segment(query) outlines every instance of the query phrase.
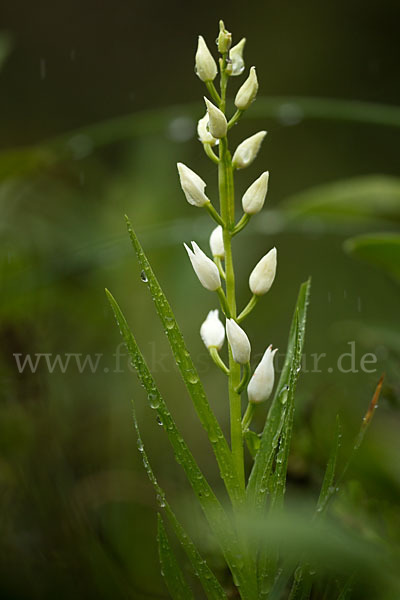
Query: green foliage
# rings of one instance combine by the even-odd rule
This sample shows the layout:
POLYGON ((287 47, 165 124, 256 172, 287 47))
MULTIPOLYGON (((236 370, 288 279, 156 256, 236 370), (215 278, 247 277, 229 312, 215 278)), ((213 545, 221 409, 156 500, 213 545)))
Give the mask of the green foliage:
POLYGON ((167 533, 165 529, 161 515, 158 512, 158 542, 161 570, 167 586, 173 600, 194 600, 193 594, 184 577, 174 553, 170 545, 167 533))
POLYGON ((358 236, 350 239, 345 242, 344 247, 349 254, 378 268, 390 276, 398 283, 400 283, 400 234, 378 233, 376 234, 367 234, 358 236))

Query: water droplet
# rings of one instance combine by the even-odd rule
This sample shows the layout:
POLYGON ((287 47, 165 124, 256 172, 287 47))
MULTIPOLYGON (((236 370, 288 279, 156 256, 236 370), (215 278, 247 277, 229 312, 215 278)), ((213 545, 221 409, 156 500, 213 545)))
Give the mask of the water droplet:
POLYGON ((159 397, 157 393, 150 393, 148 396, 148 398, 151 408, 155 409, 159 407, 160 401, 159 397))
POLYGON ((138 438, 137 443, 138 450, 141 452, 145 451, 144 450, 143 444, 140 438, 138 438))
POLYGON ((163 425, 163 421, 162 420, 160 417, 161 416, 157 416, 156 420, 158 425, 162 426, 163 425))
POLYGON ((163 508, 165 507, 165 501, 163 497, 159 494, 157 494, 157 501, 160 507, 163 508))
POLYGON ((148 281, 148 279, 146 274, 145 271, 141 271, 140 277, 142 282, 147 283, 148 281))
POLYGON ((218 441, 218 436, 213 432, 209 432, 209 438, 210 442, 214 444, 215 443, 218 441))
POLYGON ((165 324, 168 330, 172 329, 174 326, 174 319, 171 317, 166 317, 165 320, 165 324))
POLYGON ((194 371, 188 371, 188 373, 187 377, 188 381, 192 384, 194 384, 198 383, 199 379, 197 375, 194 371))

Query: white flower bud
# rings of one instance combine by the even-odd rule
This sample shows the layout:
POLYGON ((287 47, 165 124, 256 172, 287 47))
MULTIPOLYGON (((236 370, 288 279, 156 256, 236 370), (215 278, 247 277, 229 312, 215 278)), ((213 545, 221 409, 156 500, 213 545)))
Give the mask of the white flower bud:
POLYGON ((204 96, 209 118, 209 130, 213 137, 218 138, 222 138, 226 136, 227 130, 227 121, 225 116, 223 112, 219 109, 204 96))
POLYGON ((244 168, 251 164, 255 158, 260 148, 262 142, 264 138, 267 133, 266 131, 261 131, 243 141, 237 148, 233 156, 232 162, 234 167, 238 169, 244 168))
POLYGON ((255 98, 258 90, 258 82, 255 67, 251 67, 250 72, 248 77, 238 91, 235 98, 235 105, 238 109, 242 110, 246 110, 251 104, 255 98))
POLYGON ((177 163, 181 186, 187 200, 190 204, 198 207, 202 207, 210 201, 204 192, 206 184, 195 172, 182 163, 177 163))
POLYGON ((209 311, 206 319, 201 326, 200 331, 200 335, 207 349, 214 347, 219 351, 222 347, 224 342, 225 336, 225 329, 222 322, 220 320, 218 315, 219 313, 218 309, 209 311))
POLYGON ((221 285, 220 275, 217 267, 213 261, 202 251, 196 243, 192 241, 193 252, 185 243, 184 245, 188 254, 194 270, 201 284, 207 289, 211 291, 216 291, 221 285))
POLYGON ((195 71, 197 75, 201 80, 205 82, 214 80, 217 74, 217 66, 215 61, 205 42, 204 38, 200 35, 198 39, 198 45, 195 57, 195 71))
POLYGON ((251 348, 249 340, 243 329, 232 319, 227 319, 226 324, 226 330, 227 336, 232 352, 233 357, 235 361, 240 364, 245 364, 249 362, 250 358, 251 348))
POLYGON ((212 232, 210 236, 209 242, 211 251, 214 257, 224 258, 225 254, 223 236, 223 231, 221 226, 217 226, 212 232))
POLYGON ((220 32, 218 37, 217 40, 218 51, 222 54, 226 53, 230 49, 232 41, 232 34, 225 29, 225 26, 223 21, 221 20, 219 24, 220 26, 220 32))
POLYGON ((270 172, 266 171, 256 180, 252 183, 245 193, 242 198, 242 206, 245 213, 252 215, 258 213, 263 207, 268 189, 269 173, 270 172))
POLYGON ((232 67, 231 76, 239 76, 243 71, 245 67, 243 56, 243 51, 246 40, 244 37, 240 42, 230 49, 229 56, 231 63, 232 67))
POLYGON ((277 249, 274 247, 257 263, 250 275, 249 280, 249 286, 252 293, 259 296, 268 292, 271 287, 275 277, 277 264, 277 249))
POLYGON ((277 349, 272 350, 272 344, 266 350, 261 361, 255 370, 251 378, 247 388, 248 398, 249 402, 256 403, 260 403, 267 400, 270 396, 274 385, 274 369, 273 360, 277 349))
POLYGON ((208 112, 198 121, 197 130, 198 138, 203 144, 208 143, 213 146, 219 143, 219 140, 218 140, 212 136, 208 129, 209 119, 208 112))

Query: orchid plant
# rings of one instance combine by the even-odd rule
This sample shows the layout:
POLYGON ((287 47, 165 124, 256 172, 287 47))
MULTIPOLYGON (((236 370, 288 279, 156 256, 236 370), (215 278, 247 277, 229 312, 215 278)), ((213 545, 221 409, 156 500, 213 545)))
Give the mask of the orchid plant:
MULTIPOLYGON (((205 85, 209 95, 205 99, 206 113, 198 122, 198 137, 208 158, 215 164, 218 171, 219 206, 215 206, 205 193, 206 182, 183 162, 177 164, 181 187, 189 204, 206 210, 215 223, 210 235, 211 258, 193 241, 185 247, 194 270, 202 286, 215 294, 219 307, 209 312, 200 328, 200 335, 213 361, 227 381, 230 415, 230 438, 229 443, 210 405, 173 313, 128 219, 128 231, 142 271, 142 280, 147 284, 169 341, 176 363, 213 450, 227 494, 228 505, 223 504, 216 495, 198 465, 172 417, 120 308, 111 294, 107 293, 133 364, 146 391, 151 408, 155 410, 172 446, 177 462, 182 466, 218 544, 231 574, 234 594, 245 600, 282 598, 289 581, 291 599, 310 597, 313 573, 301 559, 288 575, 278 553, 252 534, 243 521, 250 516, 261 520, 265 514, 273 515, 282 511, 293 422, 295 389, 301 365, 310 281, 301 284, 292 320, 284 365, 274 392, 274 356, 276 351, 266 339, 263 357, 252 373, 251 345, 243 326, 244 321, 273 284, 277 266, 277 249, 269 247, 249 275, 250 301, 239 310, 235 289, 235 273, 231 242, 262 209, 267 195, 269 172, 264 170, 241 197, 243 213, 237 220, 234 190, 234 175, 255 160, 267 131, 261 131, 242 141, 231 156, 228 139, 229 132, 251 106, 257 95, 258 83, 255 67, 251 67, 247 78, 237 92, 234 101, 236 110, 232 116, 227 117, 227 87, 229 82, 242 74, 245 68, 243 57, 245 38, 232 47, 232 37, 221 20, 217 45, 220 57, 217 65, 203 37, 199 36, 195 60, 196 74, 205 85), (251 430, 255 406, 268 400, 272 396, 262 433, 251 430), (220 354, 227 337, 228 363, 220 354), (245 467, 246 448, 252 463, 247 475, 245 467), (219 91, 213 83, 220 72, 219 91)), ((165 518, 179 541, 208 600, 221 600, 231 597, 228 587, 222 585, 175 514, 155 476, 147 456, 134 411, 134 421, 145 468, 156 492, 160 510, 158 518, 158 538, 161 567, 171 598, 188 599, 196 597, 179 564, 165 526, 165 518)), ((318 515, 322 514, 334 492, 335 470, 340 434, 338 427, 317 507, 318 515)))

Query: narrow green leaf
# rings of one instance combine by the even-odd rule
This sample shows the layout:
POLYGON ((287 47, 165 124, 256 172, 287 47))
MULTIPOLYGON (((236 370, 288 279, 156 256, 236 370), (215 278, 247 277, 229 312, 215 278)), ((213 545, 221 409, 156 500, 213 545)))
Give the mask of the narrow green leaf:
MULTIPOLYGON (((293 356, 289 374, 287 393, 285 395, 285 412, 281 434, 279 440, 279 446, 275 461, 275 471, 271 473, 269 487, 271 496, 270 503, 270 513, 282 510, 286 485, 287 469, 292 435, 295 401, 295 391, 297 379, 301 364, 301 356, 303 344, 302 336, 299 333, 299 312, 297 308, 295 322, 295 342, 293 356)), ((259 560, 259 580, 260 598, 267 598, 271 584, 275 578, 278 564, 278 557, 276 553, 271 554, 267 543, 260 549, 259 560)), ((263 498, 265 493, 262 488, 259 495, 263 498)))
POLYGON ((335 434, 333 443, 327 465, 323 481, 319 498, 317 504, 317 513, 322 513, 324 510, 332 494, 334 482, 335 481, 336 469, 338 455, 341 443, 341 425, 339 417, 337 415, 335 434))
MULTIPOLYGON (((301 359, 304 342, 306 316, 310 285, 310 279, 301 285, 290 329, 288 347, 284 365, 270 409, 261 439, 260 449, 257 454, 249 480, 247 491, 250 506, 261 512, 265 509, 266 498, 269 490, 271 491, 271 508, 276 509, 282 505, 286 484, 286 476, 294 413, 294 398, 296 385, 301 366, 301 359), (273 474, 272 469, 274 458, 276 466, 273 474), (278 443, 279 447, 276 455, 278 443)), ((258 577, 260 598, 267 598, 276 573, 278 557, 270 552, 266 542, 259 552, 258 577)))
POLYGON ((344 248, 349 254, 374 266, 382 270, 389 275, 394 278, 397 283, 400 283, 400 235, 392 233, 381 233, 377 234, 368 234, 362 235, 346 240, 344 248))
POLYGON ((163 576, 170 594, 173 600, 195 600, 192 592, 184 577, 174 553, 170 545, 167 533, 165 529, 161 515, 158 512, 158 545, 161 570, 163 576))
POLYGON ((236 533, 229 518, 201 471, 187 445, 180 434, 174 421, 157 387, 153 377, 142 355, 135 339, 120 308, 110 292, 106 289, 106 292, 133 364, 140 380, 147 392, 150 405, 156 412, 167 434, 174 451, 177 462, 181 464, 190 483, 197 497, 210 526, 220 546, 228 565, 238 581, 244 589, 251 587, 253 578, 245 568, 238 568, 236 557, 240 551, 240 547, 236 533))
POLYGON ((254 507, 264 508, 267 494, 267 485, 275 452, 287 410, 289 390, 289 381, 292 370, 292 364, 296 354, 302 351, 304 339, 306 316, 310 286, 310 279, 301 285, 291 325, 287 350, 285 361, 272 403, 269 410, 266 422, 261 438, 260 448, 256 456, 247 487, 247 495, 250 505, 254 507))
MULTIPOLYGON (((336 472, 337 459, 341 442, 341 425, 339 417, 337 415, 335 433, 334 438, 326 468, 317 505, 317 510, 316 515, 320 516, 326 508, 328 502, 334 491, 334 484, 336 472)), ((289 600, 302 600, 309 597, 311 591, 313 576, 310 574, 311 570, 309 566, 302 561, 296 570, 289 600)))
POLYGON ((191 564, 194 572, 199 579, 209 600, 226 600, 226 595, 218 581, 206 562, 202 557, 194 544, 177 518, 166 498, 164 490, 159 485, 151 466, 141 438, 140 432, 134 409, 133 410, 133 420, 137 436, 138 448, 142 456, 144 467, 157 495, 158 502, 165 512, 177 537, 191 564))
POLYGON ((221 475, 232 502, 236 504, 243 502, 243 495, 237 474, 234 465, 231 452, 220 426, 209 404, 195 367, 185 344, 183 337, 171 308, 158 282, 128 218, 126 218, 129 234, 141 268, 155 305, 157 313, 162 323, 183 380, 190 395, 200 420, 208 436, 218 463, 221 475))
POLYGON ((271 486, 272 490, 271 495, 271 509, 282 507, 286 486, 286 478, 292 435, 293 423, 295 407, 295 393, 297 380, 301 367, 301 363, 303 343, 303 336, 300 332, 299 319, 299 312, 297 308, 294 352, 290 368, 287 398, 287 407, 285 419, 279 443, 279 447, 276 459, 276 465, 271 486))
POLYGON ((354 578, 352 575, 343 587, 337 599, 338 600, 348 600, 350 597, 352 590, 353 582, 354 578))

